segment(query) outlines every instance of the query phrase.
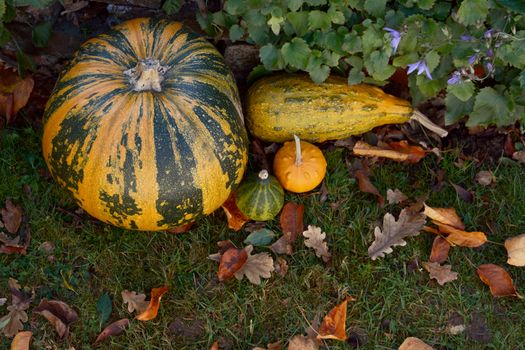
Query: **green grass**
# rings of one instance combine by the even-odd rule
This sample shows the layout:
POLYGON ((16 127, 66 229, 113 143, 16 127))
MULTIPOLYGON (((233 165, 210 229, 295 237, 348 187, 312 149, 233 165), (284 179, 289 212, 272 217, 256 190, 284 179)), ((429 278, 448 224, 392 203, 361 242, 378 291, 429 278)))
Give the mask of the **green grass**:
MULTIPOLYGON (((427 233, 408 239, 408 244, 382 259, 371 261, 367 256, 367 249, 373 240, 373 230, 387 212, 398 214, 402 208, 393 204, 380 208, 372 195, 361 193, 346 169, 344 158, 350 155, 341 148, 327 154, 329 163, 327 179, 329 194, 326 202, 320 202, 320 193, 301 196, 287 194, 287 199, 305 203, 305 224, 319 225, 326 233, 333 259, 328 267, 298 240, 293 256, 285 256, 290 268, 285 277, 275 275, 258 286, 251 285, 247 280, 218 283, 216 277, 217 265, 206 257, 217 250, 216 241, 229 239, 241 246, 246 233, 227 229, 225 217, 221 210, 198 222, 192 232, 180 235, 126 231, 88 220, 76 224, 71 216, 58 209, 75 210, 74 202, 52 181, 39 175, 39 169, 46 167, 40 155, 39 137, 30 129, 3 131, 0 135, 0 201, 10 198, 21 204, 31 223, 32 239, 28 255, 0 255, 0 297, 8 296, 7 281, 11 276, 36 293, 35 305, 44 297, 65 301, 79 312, 79 320, 71 326, 69 340, 61 342, 52 328, 41 316, 28 312, 33 321, 24 325, 34 333, 33 347, 37 349, 74 347, 78 349, 90 349, 100 329, 96 305, 97 299, 107 291, 113 302, 113 312, 108 323, 126 317, 132 318, 122 303, 120 292, 125 289, 149 293, 151 288, 167 284, 170 290, 163 298, 158 318, 148 322, 132 321, 130 327, 119 337, 111 338, 99 347, 105 349, 207 349, 216 339, 231 349, 250 349, 300 334, 316 315, 323 316, 348 294, 358 298, 348 305, 347 331, 366 335, 368 342, 361 349, 396 349, 407 336, 415 336, 440 349, 519 349, 523 340, 525 317, 524 302, 514 298, 494 298, 477 277, 475 266, 485 263, 495 263, 507 268, 521 294, 525 294, 525 274, 522 269, 506 265, 506 251, 501 245, 487 244, 477 249, 457 248, 451 250, 449 262, 459 274, 459 279, 441 286, 429 278, 427 272, 413 267, 413 261, 428 261, 433 236, 427 233), (470 339, 465 333, 450 335, 445 330, 449 317, 455 312, 463 316, 467 325, 476 312, 485 317, 492 336, 491 343, 483 344, 470 339), (188 323, 199 319, 205 330, 195 338, 174 337, 168 327, 175 318, 188 323), (56 245, 52 262, 39 246, 48 240, 56 245), (23 190, 24 184, 32 188, 30 197, 23 190)), ((506 161, 496 165, 467 163, 461 168, 454 166, 458 151, 447 151, 440 164, 432 154, 417 165, 402 165, 388 161, 374 168, 373 182, 384 195, 388 188, 398 188, 411 198, 428 194, 427 204, 436 207, 455 207, 469 229, 487 232, 491 241, 501 243, 508 237, 523 233, 525 228, 525 179, 521 166, 506 161), (447 180, 474 191, 474 204, 462 202, 448 182, 439 193, 431 190, 438 168, 445 171, 447 180), (492 187, 482 187, 474 182, 475 173, 483 169, 494 170, 498 183, 492 187)), ((348 344, 328 340, 326 349, 349 349, 348 344)), ((11 340, 1 337, 0 348, 7 348, 11 340)), ((278 231, 278 219, 266 226, 278 231)), ((5 305, 0 308, 0 317, 8 312, 5 305)))

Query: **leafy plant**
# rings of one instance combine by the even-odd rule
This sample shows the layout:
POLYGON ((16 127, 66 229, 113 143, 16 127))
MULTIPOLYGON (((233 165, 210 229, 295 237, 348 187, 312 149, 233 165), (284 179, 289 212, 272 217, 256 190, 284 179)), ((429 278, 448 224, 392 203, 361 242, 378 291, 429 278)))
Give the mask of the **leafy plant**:
POLYGON ((508 0, 491 1, 485 0, 468 0, 453 2, 442 0, 415 1, 411 0, 295 0, 289 1, 227 0, 221 11, 196 14, 200 25, 209 35, 220 37, 227 33, 231 41, 243 40, 260 48, 259 57, 265 70, 306 71, 316 83, 323 82, 331 72, 347 76, 349 85, 365 82, 383 86, 398 69, 406 70, 413 103, 417 104, 446 91, 446 124, 452 124, 469 114, 467 125, 508 125, 525 117, 525 3, 508 0))

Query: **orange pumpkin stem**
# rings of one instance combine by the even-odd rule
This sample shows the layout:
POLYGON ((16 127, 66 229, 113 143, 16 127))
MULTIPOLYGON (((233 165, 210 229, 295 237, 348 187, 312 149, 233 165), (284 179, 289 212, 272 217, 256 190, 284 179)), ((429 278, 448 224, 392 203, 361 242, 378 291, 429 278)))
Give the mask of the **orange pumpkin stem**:
POLYGON ((164 79, 164 75, 169 68, 161 65, 159 61, 147 57, 146 59, 139 61, 135 67, 124 71, 124 72, 133 88, 133 90, 138 92, 143 91, 151 91, 160 92, 162 91, 161 84, 164 79))
POLYGON ((295 164, 298 168, 301 165, 302 161, 301 155, 301 151, 300 138, 296 135, 294 133, 294 137, 296 149, 296 159, 295 164))

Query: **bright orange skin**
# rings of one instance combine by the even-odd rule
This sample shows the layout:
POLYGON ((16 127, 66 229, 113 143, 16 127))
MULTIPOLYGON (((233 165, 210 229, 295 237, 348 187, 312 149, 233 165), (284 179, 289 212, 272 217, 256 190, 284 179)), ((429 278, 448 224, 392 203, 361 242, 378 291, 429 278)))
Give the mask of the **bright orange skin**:
POLYGON ((327 164, 324 156, 322 152, 319 148, 312 144, 304 141, 300 141, 301 151, 301 162, 298 166, 296 163, 296 146, 294 141, 285 142, 275 155, 273 166, 274 173, 281 184, 283 188, 291 192, 300 193, 311 191, 321 183, 325 176, 327 164))

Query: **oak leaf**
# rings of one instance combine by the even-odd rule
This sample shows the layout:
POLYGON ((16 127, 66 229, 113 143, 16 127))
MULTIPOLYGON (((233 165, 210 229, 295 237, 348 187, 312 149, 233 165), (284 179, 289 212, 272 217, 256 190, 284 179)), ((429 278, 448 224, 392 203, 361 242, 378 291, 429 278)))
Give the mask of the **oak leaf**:
POLYGON ((314 249, 317 257, 321 257, 324 262, 328 262, 332 256, 328 250, 328 246, 325 241, 326 233, 322 232, 320 228, 312 225, 308 225, 308 229, 302 233, 305 238, 304 243, 306 247, 309 247, 314 249))
POLYGON ((409 337, 404 340, 404 342, 400 345, 399 350, 433 350, 433 348, 432 347, 421 340, 415 337, 409 337))
POLYGON ((142 321, 147 321, 156 318, 160 306, 160 302, 162 297, 168 290, 168 286, 164 286, 157 288, 152 288, 150 295, 150 299, 148 307, 143 312, 136 316, 136 319, 142 321))
POLYGON ((451 271, 451 265, 445 265, 441 266, 438 262, 422 262, 422 266, 430 273, 430 279, 437 279, 438 284, 443 285, 446 283, 457 279, 459 273, 451 271))
POLYGON ((259 253, 254 255, 250 255, 253 250, 253 246, 250 245, 244 248, 247 254, 247 258, 246 262, 234 275, 238 280, 242 280, 243 276, 246 276, 249 281, 254 284, 259 285, 261 282, 261 278, 271 278, 271 272, 274 271, 274 263, 272 258, 269 254, 265 253, 259 253))
POLYGON ((319 334, 317 335, 317 339, 332 339, 339 340, 343 341, 347 339, 346 332, 346 325, 347 305, 348 301, 354 301, 355 299, 351 297, 347 297, 343 302, 336 306, 324 317, 322 322, 319 328, 319 334))
POLYGON ((29 348, 32 336, 32 332, 30 331, 23 331, 18 333, 17 333, 12 342, 10 350, 29 350, 29 348))
POLYGON ((6 337, 11 337, 17 334, 21 330, 23 329, 23 323, 28 321, 28 317, 26 311, 33 299, 33 296, 30 297, 20 290, 21 287, 15 279, 9 277, 8 282, 8 287, 11 293, 11 305, 7 306, 8 314, 0 318, 0 328, 6 337))
POLYGON ((404 208, 401 212, 397 222, 393 215, 389 213, 385 214, 383 221, 383 228, 376 227, 374 233, 375 239, 368 249, 368 255, 374 260, 385 255, 393 252, 392 246, 402 246, 406 245, 405 238, 418 235, 425 223, 425 215, 421 213, 414 213, 404 208))
POLYGON ((319 348, 317 342, 313 339, 309 337, 302 335, 297 335, 290 339, 288 346, 288 350, 318 350, 319 348))
POLYGON ((440 236, 436 236, 433 242, 431 253, 429 260, 431 262, 442 263, 448 259, 448 256, 451 245, 450 244, 446 239, 440 236))
POLYGON ((63 339, 67 338, 69 334, 69 329, 70 325, 78 319, 78 314, 69 305, 64 302, 56 300, 52 300, 42 299, 40 303, 32 312, 40 314, 44 317, 54 326, 60 338, 63 339))
POLYGON ((245 249, 240 249, 233 247, 231 247, 222 254, 219 263, 218 273, 217 275, 220 282, 225 281, 231 278, 238 271, 244 266, 248 259, 248 255, 245 249))
POLYGON ((483 264, 478 267, 477 270, 478 275, 482 281, 484 283, 488 285, 490 289, 492 295, 496 297, 515 296, 521 299, 522 298, 517 292, 513 284, 512 279, 506 270, 499 266, 494 264, 483 264))
POLYGON ((130 313, 136 310, 139 313, 143 312, 147 307, 149 303, 148 301, 145 301, 146 295, 142 293, 138 293, 134 291, 124 290, 121 294, 124 304, 128 304, 127 308, 130 313))
POLYGON ((407 200, 408 200, 408 197, 398 189, 393 190, 388 188, 387 193, 387 200, 389 204, 398 204, 407 200))
POLYGON ((504 244, 507 251, 508 257, 507 263, 514 266, 525 266, 525 233, 517 236, 506 239, 504 244))
POLYGON ((117 336, 121 334, 124 330, 125 328, 129 326, 130 322, 129 319, 125 318, 119 320, 112 323, 106 327, 104 329, 97 337, 95 341, 95 345, 98 344, 106 339, 111 336, 117 336))

